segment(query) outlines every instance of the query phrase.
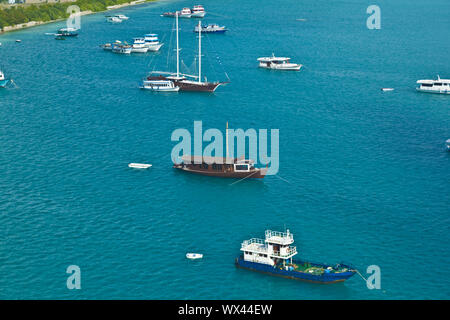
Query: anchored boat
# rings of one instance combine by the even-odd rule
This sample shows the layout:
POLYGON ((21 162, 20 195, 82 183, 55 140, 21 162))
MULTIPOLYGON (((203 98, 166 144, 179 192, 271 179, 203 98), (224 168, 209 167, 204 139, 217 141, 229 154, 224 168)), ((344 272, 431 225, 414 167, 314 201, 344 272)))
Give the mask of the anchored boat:
POLYGON ((0 70, 0 86, 1 88, 5 88, 6 86, 10 81, 10 79, 6 78, 3 71, 0 70))
POLYGON ((194 31, 195 32, 199 32, 199 28, 201 28, 201 32, 204 33, 225 33, 227 30, 225 26, 220 26, 216 24, 208 24, 210 25, 202 26, 195 26, 194 31))
POLYGON ((191 17, 194 18, 203 18, 206 14, 206 13, 203 6, 201 5, 196 5, 192 8, 191 13, 191 17))
POLYGON ((181 163, 174 164, 173 168, 192 173, 201 175, 228 178, 264 178, 267 172, 267 168, 255 168, 253 160, 248 160, 243 157, 239 158, 219 157, 211 157, 199 156, 183 155, 181 158, 181 163))
POLYGON ((449 138, 446 142, 446 145, 447 151, 450 151, 450 140, 449 138))
POLYGON ((297 248, 290 245, 294 243, 293 234, 288 230, 284 232, 265 230, 265 240, 253 238, 242 242, 241 247, 242 255, 235 260, 236 266, 247 269, 293 279, 319 283, 329 283, 342 282, 353 276, 357 272, 351 266, 343 264, 329 265, 296 260, 292 259, 297 253, 297 248))
POLYGON ((141 88, 144 89, 155 91, 164 92, 175 92, 179 91, 179 87, 175 86, 174 82, 169 80, 144 80, 141 88))
POLYGON ((73 37, 78 36, 78 29, 74 28, 60 28, 57 33, 59 36, 68 37, 73 37))
POLYGON ((274 54, 270 57, 262 57, 257 59, 259 62, 259 67, 264 68, 277 70, 298 71, 299 71, 302 66, 301 64, 297 64, 293 63, 290 62, 290 58, 286 57, 275 57, 274 54))
POLYGON ((112 43, 112 51, 113 53, 124 54, 130 54, 132 50, 132 47, 125 42, 126 43, 121 43, 120 41, 116 41, 113 45, 112 43))
POLYGON ((450 79, 441 79, 438 74, 438 79, 436 80, 418 80, 416 83, 420 85, 416 88, 417 91, 429 93, 448 94, 450 94, 450 79))
POLYGON ((134 41, 132 45, 132 49, 131 52, 136 53, 146 53, 149 49, 146 45, 145 38, 139 37, 141 38, 135 38, 133 39, 134 41))
POLYGON ((181 91, 206 92, 213 92, 222 84, 225 82, 214 82, 202 81, 202 64, 201 41, 201 25, 200 20, 198 26, 199 26, 198 59, 198 76, 180 73, 179 42, 178 19, 178 13, 176 13, 176 45, 177 65, 177 69, 176 73, 156 71, 151 72, 150 76, 147 77, 147 80, 170 80, 174 82, 175 86, 179 87, 181 91))
POLYGON ((163 45, 163 43, 159 42, 159 39, 157 34, 146 34, 144 37, 145 45, 148 49, 148 51, 152 51, 155 52, 159 50, 163 45))

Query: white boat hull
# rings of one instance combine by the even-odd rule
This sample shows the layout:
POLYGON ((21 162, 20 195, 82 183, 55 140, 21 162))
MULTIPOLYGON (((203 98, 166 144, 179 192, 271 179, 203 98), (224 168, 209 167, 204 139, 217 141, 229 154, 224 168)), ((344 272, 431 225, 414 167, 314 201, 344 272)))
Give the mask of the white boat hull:
POLYGON ((199 12, 197 13, 192 13, 191 16, 193 18, 203 18, 206 14, 206 12, 199 12))
POLYGON ((147 47, 139 47, 137 48, 132 48, 131 51, 133 53, 145 53, 150 49, 147 47))
POLYGON ((302 65, 300 64, 278 64, 280 65, 272 64, 268 65, 265 63, 260 63, 259 67, 273 70, 277 70, 294 71, 298 71, 301 69, 302 65))
POLYGON ((144 85, 140 88, 142 89, 149 90, 157 92, 178 92, 180 88, 178 87, 171 88, 165 87, 154 86, 148 85, 144 85))
POLYGON ((155 52, 160 50, 160 49, 163 45, 163 43, 160 43, 155 45, 151 44, 147 44, 146 47, 148 48, 148 52, 149 51, 155 52))
POLYGON ((417 91, 426 93, 443 94, 450 94, 450 89, 444 89, 438 90, 428 89, 416 88, 417 91))
POLYGON ((197 259, 201 259, 203 258, 203 254, 193 253, 187 253, 186 256, 186 258, 193 260, 197 259))
POLYGON ((153 165, 149 164, 135 163, 131 163, 127 166, 131 168, 142 169, 146 169, 151 167, 153 165))

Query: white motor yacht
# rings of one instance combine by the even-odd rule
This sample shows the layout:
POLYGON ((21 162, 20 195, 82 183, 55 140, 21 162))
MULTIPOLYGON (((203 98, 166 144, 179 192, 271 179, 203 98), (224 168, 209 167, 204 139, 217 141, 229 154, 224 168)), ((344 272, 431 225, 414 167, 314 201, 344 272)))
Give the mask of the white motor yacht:
POLYGON ((180 88, 177 86, 175 86, 174 82, 170 80, 144 80, 141 88, 144 89, 155 91, 164 92, 175 92, 179 91, 180 88))
POLYGON ((290 62, 290 58, 286 57, 275 57, 274 54, 270 57, 262 57, 257 59, 259 62, 259 67, 264 68, 278 70, 284 70, 299 71, 302 66, 301 64, 297 64, 293 63, 290 62))
POLYGON ((145 39, 146 38, 142 38, 142 37, 140 38, 134 38, 134 43, 132 44, 132 48, 131 52, 136 53, 145 53, 150 49, 146 46, 145 39))
POLYGON ((436 80, 418 80, 417 83, 419 85, 416 89, 421 92, 432 93, 446 94, 450 94, 450 79, 441 79, 438 74, 438 79, 436 80))

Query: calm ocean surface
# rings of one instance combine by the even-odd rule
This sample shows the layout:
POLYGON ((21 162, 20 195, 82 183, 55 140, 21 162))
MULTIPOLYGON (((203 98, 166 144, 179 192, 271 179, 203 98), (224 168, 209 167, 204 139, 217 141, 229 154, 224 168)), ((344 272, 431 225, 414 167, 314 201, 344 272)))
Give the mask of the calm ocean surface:
MULTIPOLYGON (((449 0, 411 1, 376 1, 381 9, 381 30, 366 29, 368 1, 284 0, 275 9, 273 1, 203 0, 208 13, 203 22, 227 25, 229 33, 204 37, 204 70, 209 80, 226 80, 225 71, 232 81, 212 94, 159 94, 138 90, 140 80, 152 69, 166 69, 173 19, 159 17, 159 13, 198 3, 182 0, 140 6, 119 10, 131 19, 115 26, 105 22, 104 13, 83 17, 80 36, 60 42, 45 34, 65 25, 61 22, 1 35, 0 65, 19 87, 0 90, 0 298, 77 299, 387 299, 450 298, 450 230, 450 153, 445 152, 444 143, 450 136, 450 96, 416 93, 415 80, 450 76, 449 52, 450 6, 449 0), (171 166, 171 132, 179 127, 193 131, 193 120, 202 120, 204 128, 224 129, 227 120, 231 128, 280 129, 280 176, 268 176, 262 181, 246 180, 230 186, 233 180, 202 177, 176 172, 171 166), (375 264, 381 267, 381 290, 368 290, 363 280, 356 275, 345 283, 325 286, 288 280, 234 268, 234 260, 244 239, 264 236, 264 229, 284 230, 284 225, 293 232, 301 258, 322 262, 350 262, 365 274, 367 266, 375 264), (98 45, 116 40, 128 40, 146 33, 158 33, 166 44, 158 54, 122 56, 101 50, 98 45), (284 73, 258 69, 256 59, 273 53, 306 65, 300 72, 284 73), (80 266, 82 290, 67 290, 65 269, 72 264, 80 266), (127 168, 129 162, 153 163, 152 169, 140 171, 127 168), (205 257, 200 261, 187 261, 185 252, 202 252, 205 257), (396 91, 383 93, 381 87, 394 87, 396 91)), ((193 64, 197 40, 192 30, 197 20, 180 20, 182 58, 187 67, 193 64)))

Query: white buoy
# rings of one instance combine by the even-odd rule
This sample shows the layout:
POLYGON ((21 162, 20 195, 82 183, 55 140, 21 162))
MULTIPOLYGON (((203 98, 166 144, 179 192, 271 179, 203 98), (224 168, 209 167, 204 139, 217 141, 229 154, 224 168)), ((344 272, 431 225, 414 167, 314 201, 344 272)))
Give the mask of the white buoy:
POLYGON ((203 254, 195 253, 187 253, 186 256, 186 258, 193 260, 197 259, 201 259, 203 258, 203 254))
POLYGON ((128 166, 128 167, 133 168, 142 169, 146 169, 152 166, 151 164, 135 163, 130 163, 128 166))

